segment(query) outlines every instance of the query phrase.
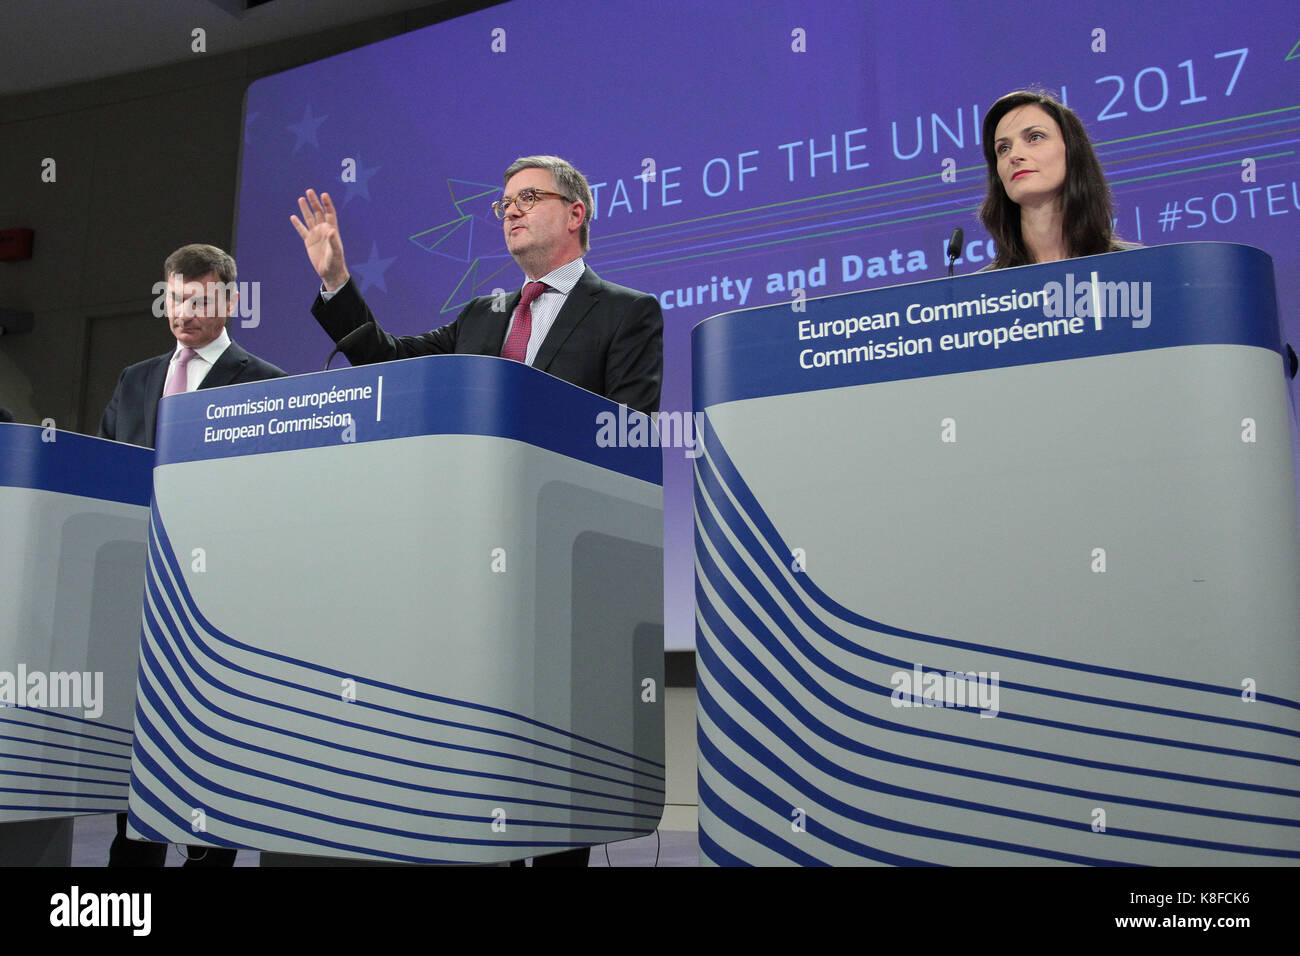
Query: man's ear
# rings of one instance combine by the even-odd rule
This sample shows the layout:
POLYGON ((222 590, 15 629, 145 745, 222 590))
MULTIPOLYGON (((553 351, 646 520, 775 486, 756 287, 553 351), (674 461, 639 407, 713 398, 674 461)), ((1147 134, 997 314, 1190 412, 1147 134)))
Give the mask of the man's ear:
POLYGON ((236 315, 236 309, 239 298, 239 292, 234 292, 229 295, 227 300, 228 304, 227 312, 225 317, 228 318, 232 317, 236 315))
POLYGON ((588 210, 586 209, 585 204, 580 201, 574 201, 570 208, 570 218, 567 229, 571 232, 577 232, 581 227, 586 218, 588 210))

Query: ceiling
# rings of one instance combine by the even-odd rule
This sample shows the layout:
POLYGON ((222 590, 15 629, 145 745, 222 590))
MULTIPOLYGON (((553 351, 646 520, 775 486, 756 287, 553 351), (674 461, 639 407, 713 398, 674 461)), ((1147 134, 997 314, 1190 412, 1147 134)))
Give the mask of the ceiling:
POLYGON ((0 0, 0 96, 37 90, 150 69, 191 58, 192 30, 204 29, 207 54, 219 54, 322 31, 391 14, 427 8, 467 6, 439 0, 171 0, 0 0))

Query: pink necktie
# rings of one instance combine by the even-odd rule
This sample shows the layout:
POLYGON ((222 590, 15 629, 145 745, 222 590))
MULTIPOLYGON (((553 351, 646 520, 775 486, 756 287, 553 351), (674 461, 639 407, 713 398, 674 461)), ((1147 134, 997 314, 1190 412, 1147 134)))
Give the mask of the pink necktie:
POLYGON ((523 288, 521 299, 513 314, 511 330, 503 346, 501 353, 502 357, 522 362, 526 361, 532 321, 531 303, 546 290, 546 285, 539 281, 528 282, 523 288))
POLYGON ((178 359, 174 362, 163 393, 163 397, 183 393, 188 390, 188 381, 187 366, 197 353, 193 348, 185 347, 180 350, 178 359))

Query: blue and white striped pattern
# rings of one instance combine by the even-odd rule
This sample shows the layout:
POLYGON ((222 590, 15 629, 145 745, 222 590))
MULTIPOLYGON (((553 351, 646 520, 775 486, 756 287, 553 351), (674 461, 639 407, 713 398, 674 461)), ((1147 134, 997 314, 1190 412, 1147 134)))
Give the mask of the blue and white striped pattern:
MULTIPOLYGON (((791 570, 790 550, 708 424, 704 456, 696 461, 696 512, 700 837, 702 860, 716 864, 1252 865, 1293 863, 1300 858, 1300 693, 1292 686, 1243 708, 1240 688, 1181 679, 1174 659, 1164 673, 1143 673, 1112 660, 1107 666, 976 644, 890 626, 834 601, 817 586, 815 574, 791 570), (892 707, 890 676, 920 663, 927 671, 968 670, 971 660, 1003 675, 997 719, 982 719, 972 709, 892 707), (1104 831, 1094 830, 1098 809, 1104 811, 1104 831)), ((1234 653, 1227 634, 1222 653, 1234 653)))
POLYGON ((11 706, 0 708, 0 822, 122 810, 126 802, 131 748, 131 729, 52 710, 11 706))
POLYGON ((152 839, 198 842, 314 855, 363 857, 412 862, 494 862, 641 835, 655 828, 663 808, 664 768, 635 754, 504 709, 375 680, 252 646, 214 628, 193 600, 155 505, 152 522, 131 784, 132 828, 152 839), (340 681, 356 679, 356 701, 344 701, 340 681))

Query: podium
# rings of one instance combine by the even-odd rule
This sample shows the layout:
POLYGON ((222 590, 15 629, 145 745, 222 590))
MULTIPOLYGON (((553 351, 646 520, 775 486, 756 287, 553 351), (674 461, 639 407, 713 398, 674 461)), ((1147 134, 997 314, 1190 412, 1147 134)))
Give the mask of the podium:
POLYGON ((72 816, 123 810, 126 805, 139 626, 153 454, 150 450, 35 426, 0 423, 0 665, 0 865, 66 865, 70 862, 72 816))
POLYGON ((619 406, 516 362, 481 356, 436 356, 189 393, 165 401, 160 412, 130 797, 130 830, 149 839, 250 848, 282 854, 408 863, 492 863, 642 835, 656 828, 664 793, 662 487, 658 447, 601 447, 597 425, 619 406))
POLYGON ((700 859, 706 864, 1197 865, 1293 864, 1300 856, 1300 560, 1290 424, 1270 258, 1256 248, 1188 243, 908 285, 720 315, 693 330, 695 409, 705 412, 705 453, 696 463, 700 859))

